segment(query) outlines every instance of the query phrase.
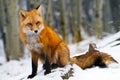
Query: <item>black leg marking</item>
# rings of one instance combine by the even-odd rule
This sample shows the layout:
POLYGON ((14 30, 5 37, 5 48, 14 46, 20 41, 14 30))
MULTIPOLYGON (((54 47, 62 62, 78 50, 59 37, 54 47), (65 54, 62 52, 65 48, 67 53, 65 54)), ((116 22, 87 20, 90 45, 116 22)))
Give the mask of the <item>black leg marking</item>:
MULTIPOLYGON (((40 55, 43 60, 46 60, 46 56, 42 53, 40 55)), ((46 65, 44 63, 42 67, 44 69, 46 69, 46 65)), ((45 61, 45 63, 46 63, 46 62, 45 61)))
POLYGON ((46 65, 44 63, 42 67, 44 69, 46 69, 46 65))
POLYGON ((51 69, 56 69, 58 66, 59 65, 54 63, 51 65, 51 69))
POLYGON ((27 77, 29 78, 33 78, 37 73, 37 64, 36 66, 34 62, 32 58, 32 74, 27 77))
POLYGON ((45 74, 44 72, 45 75, 51 73, 50 63, 48 57, 46 56, 45 60, 45 64, 43 65, 45 69, 45 74))

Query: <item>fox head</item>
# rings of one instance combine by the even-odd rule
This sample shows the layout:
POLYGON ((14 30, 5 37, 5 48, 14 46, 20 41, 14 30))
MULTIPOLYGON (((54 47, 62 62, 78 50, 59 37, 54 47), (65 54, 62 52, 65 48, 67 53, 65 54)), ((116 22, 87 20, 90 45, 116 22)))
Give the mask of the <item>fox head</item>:
POLYGON ((36 34, 36 35, 40 33, 41 33, 41 32, 44 28, 44 23, 43 25, 44 22, 42 14, 43 16, 43 6, 41 5, 37 8, 39 9, 34 9, 30 11, 20 10, 19 15, 20 13, 20 26, 23 32, 27 34, 28 35, 36 34))

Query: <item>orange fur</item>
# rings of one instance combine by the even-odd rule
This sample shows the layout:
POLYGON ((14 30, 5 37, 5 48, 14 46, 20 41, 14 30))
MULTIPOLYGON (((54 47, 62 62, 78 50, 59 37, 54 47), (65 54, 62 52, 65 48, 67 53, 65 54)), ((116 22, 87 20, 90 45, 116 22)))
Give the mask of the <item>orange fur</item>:
POLYGON ((107 65, 111 64, 112 63, 116 63, 118 62, 114 59, 112 58, 114 57, 112 57, 106 53, 101 52, 94 49, 91 45, 90 43, 89 51, 85 54, 78 56, 73 57, 69 60, 72 60, 70 61, 76 64, 82 68, 83 69, 89 68, 94 66, 107 67, 107 65))
POLYGON ((51 27, 47 25, 46 24, 43 19, 42 14, 41 9, 34 9, 30 11, 28 11, 20 10, 20 36, 22 41, 25 45, 29 47, 33 47, 34 48, 28 48, 31 53, 35 64, 37 64, 38 59, 40 59, 43 64, 45 63, 44 58, 43 59, 41 55, 42 53, 47 56, 48 56, 49 60, 50 60, 50 64, 55 63, 59 65, 61 67, 66 66, 64 65, 68 64, 69 60, 69 50, 66 43, 63 41, 51 27), (39 28, 40 30, 39 34, 34 33, 34 31, 38 30, 39 32, 39 28), (41 46, 39 46, 40 43, 41 46), (36 46, 39 45, 37 46, 39 47, 35 47, 36 46), (50 49, 49 50, 49 51, 46 50, 50 49))

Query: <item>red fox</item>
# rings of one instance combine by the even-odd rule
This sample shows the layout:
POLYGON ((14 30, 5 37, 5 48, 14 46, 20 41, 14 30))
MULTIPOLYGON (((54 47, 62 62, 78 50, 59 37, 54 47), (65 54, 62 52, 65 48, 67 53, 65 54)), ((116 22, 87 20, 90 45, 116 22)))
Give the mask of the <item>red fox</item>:
MULTIPOLYGON (((87 53, 79 56, 77 56, 70 58, 71 62, 76 64, 82 68, 83 69, 89 68, 94 66, 98 66, 102 68, 106 67, 110 67, 111 66, 112 68, 111 64, 112 64, 116 63, 114 64, 118 63, 115 59, 112 58, 114 57, 112 57, 106 53, 104 53, 94 49, 96 46, 95 44, 90 44, 89 47, 89 49, 87 53)), ((115 67, 114 65, 112 66, 115 67)))
POLYGON ((45 69, 45 73, 43 74, 47 74, 51 72, 51 69, 58 67, 63 67, 67 65, 70 62, 74 63, 81 67, 82 69, 86 69, 86 68, 94 66, 98 66, 103 67, 110 64, 111 63, 116 63, 116 61, 110 56, 104 53, 98 51, 91 47, 87 53, 83 55, 77 56, 70 58, 70 53, 67 45, 58 35, 51 27, 46 24, 43 18, 42 9, 42 5, 36 9, 34 9, 30 11, 20 10, 20 37, 25 46, 27 47, 30 52, 32 56, 32 74, 29 75, 28 78, 32 78, 37 74, 38 60, 39 58, 43 65, 43 69, 45 69))
POLYGON ((37 71, 38 61, 39 58, 44 65, 43 68, 46 69, 45 74, 47 74, 51 72, 51 65, 62 67, 63 67, 68 64, 70 59, 69 56, 70 56, 69 54, 69 50, 66 43, 62 40, 54 30, 44 22, 42 15, 43 15, 42 12, 42 4, 38 9, 34 9, 30 11, 20 10, 20 37, 22 41, 27 47, 31 53, 32 57, 32 74, 27 77, 30 78, 31 78, 35 76, 37 71))

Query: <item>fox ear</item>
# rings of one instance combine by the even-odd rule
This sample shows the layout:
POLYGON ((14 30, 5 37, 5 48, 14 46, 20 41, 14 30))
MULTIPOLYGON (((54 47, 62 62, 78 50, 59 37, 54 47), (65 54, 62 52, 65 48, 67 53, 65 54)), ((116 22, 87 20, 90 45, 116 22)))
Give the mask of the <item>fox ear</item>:
POLYGON ((45 6, 41 5, 40 6, 36 8, 40 16, 44 17, 44 7, 45 6))
POLYGON ((89 46, 89 52, 93 52, 95 49, 96 48, 97 48, 96 44, 94 43, 90 43, 89 46))
POLYGON ((26 11, 25 10, 21 10, 19 11, 20 19, 23 20, 26 18, 26 11))

